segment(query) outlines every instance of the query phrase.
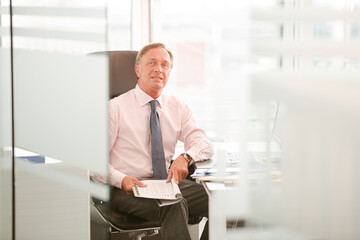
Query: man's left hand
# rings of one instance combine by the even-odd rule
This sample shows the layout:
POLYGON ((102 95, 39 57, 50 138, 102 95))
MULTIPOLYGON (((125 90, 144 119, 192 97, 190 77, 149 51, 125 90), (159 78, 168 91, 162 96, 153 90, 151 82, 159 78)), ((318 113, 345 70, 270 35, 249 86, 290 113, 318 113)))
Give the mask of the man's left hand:
POLYGON ((185 179, 188 174, 188 160, 185 159, 183 155, 181 155, 175 159, 171 165, 166 182, 170 182, 171 178, 174 177, 175 183, 178 185, 181 180, 185 179))

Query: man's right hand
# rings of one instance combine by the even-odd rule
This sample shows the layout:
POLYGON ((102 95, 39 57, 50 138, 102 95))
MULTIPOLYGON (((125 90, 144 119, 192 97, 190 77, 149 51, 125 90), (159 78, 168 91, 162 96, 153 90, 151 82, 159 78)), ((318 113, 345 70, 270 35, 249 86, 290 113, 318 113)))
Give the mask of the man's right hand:
POLYGON ((127 194, 128 195, 133 195, 133 192, 132 187, 136 185, 140 187, 146 187, 147 185, 140 181, 136 178, 128 176, 125 176, 122 181, 122 188, 127 194))

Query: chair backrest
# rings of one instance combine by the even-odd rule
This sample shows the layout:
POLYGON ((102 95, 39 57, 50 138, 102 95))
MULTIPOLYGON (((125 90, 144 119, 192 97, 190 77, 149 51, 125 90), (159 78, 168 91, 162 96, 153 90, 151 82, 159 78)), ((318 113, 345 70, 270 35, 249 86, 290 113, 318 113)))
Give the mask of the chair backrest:
POLYGON ((109 62, 110 88, 109 93, 110 99, 124 93, 132 89, 136 86, 137 82, 137 76, 134 69, 136 57, 138 52, 136 51, 109 51, 108 54, 109 58, 109 62))
POLYGON ((137 76, 134 69, 136 57, 138 52, 136 51, 104 51, 102 52, 95 52, 90 54, 104 55, 108 55, 109 63, 109 95, 110 99, 111 99, 132 89, 136 86, 137 82, 137 76))

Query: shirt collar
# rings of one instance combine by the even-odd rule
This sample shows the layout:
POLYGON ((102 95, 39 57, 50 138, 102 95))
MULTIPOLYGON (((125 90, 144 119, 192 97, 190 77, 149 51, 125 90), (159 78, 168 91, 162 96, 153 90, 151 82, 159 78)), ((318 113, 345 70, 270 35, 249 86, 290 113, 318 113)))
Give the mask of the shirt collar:
MULTIPOLYGON (((137 101, 141 107, 147 104, 152 100, 154 100, 154 99, 142 90, 137 84, 134 91, 135 95, 137 101)), ((162 108, 163 106, 163 97, 162 93, 156 100, 159 102, 158 107, 162 108)))

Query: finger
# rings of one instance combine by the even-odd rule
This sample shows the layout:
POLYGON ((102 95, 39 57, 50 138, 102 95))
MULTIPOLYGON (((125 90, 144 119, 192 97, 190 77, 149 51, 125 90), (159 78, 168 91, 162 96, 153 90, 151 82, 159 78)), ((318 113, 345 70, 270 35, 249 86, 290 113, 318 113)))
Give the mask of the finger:
POLYGON ((126 189, 124 189, 127 193, 132 192, 132 187, 131 186, 127 187, 126 189))
POLYGON ((135 185, 139 186, 140 187, 145 187, 148 186, 144 183, 140 181, 138 181, 135 185))
POLYGON ((171 169, 170 170, 168 174, 168 176, 166 180, 166 183, 170 182, 171 179, 173 175, 171 169))
POLYGON ((180 180, 178 172, 176 172, 173 174, 174 178, 176 184, 179 184, 179 180, 180 180))

